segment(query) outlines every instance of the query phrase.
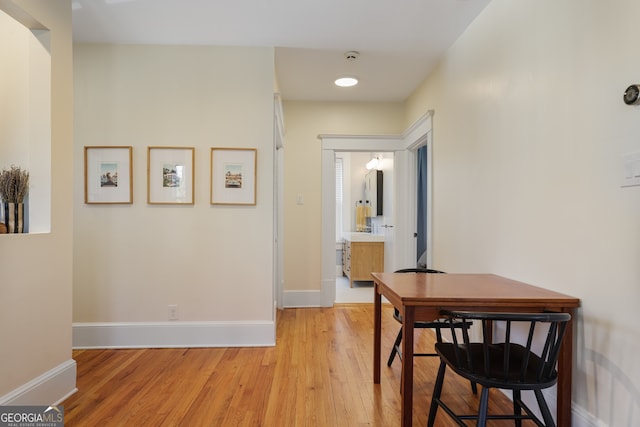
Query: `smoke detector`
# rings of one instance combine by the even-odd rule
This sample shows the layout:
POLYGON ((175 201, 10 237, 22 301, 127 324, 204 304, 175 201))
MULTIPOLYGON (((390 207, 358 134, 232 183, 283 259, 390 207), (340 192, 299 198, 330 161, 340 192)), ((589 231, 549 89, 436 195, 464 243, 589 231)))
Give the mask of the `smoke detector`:
MULTIPOLYGON (((335 85, 342 87, 350 87, 354 86, 358 84, 358 78, 352 75, 347 75, 339 78, 334 81, 335 85)), ((360 54, 359 52, 355 51, 348 51, 343 54, 347 62, 352 62, 356 60, 360 54)))
POLYGON ((344 53, 344 56, 347 61, 352 62, 356 60, 359 57, 360 53, 356 51, 348 51, 344 53))

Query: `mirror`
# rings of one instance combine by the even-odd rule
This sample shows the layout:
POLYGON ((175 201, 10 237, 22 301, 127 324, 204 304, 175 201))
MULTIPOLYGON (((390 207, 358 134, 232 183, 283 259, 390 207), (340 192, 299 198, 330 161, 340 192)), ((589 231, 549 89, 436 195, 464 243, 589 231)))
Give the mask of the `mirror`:
POLYGON ((370 170, 365 176, 365 200, 369 201, 371 209, 370 208, 371 217, 379 216, 382 215, 383 209, 383 199, 382 195, 383 187, 383 172, 378 170, 370 170))

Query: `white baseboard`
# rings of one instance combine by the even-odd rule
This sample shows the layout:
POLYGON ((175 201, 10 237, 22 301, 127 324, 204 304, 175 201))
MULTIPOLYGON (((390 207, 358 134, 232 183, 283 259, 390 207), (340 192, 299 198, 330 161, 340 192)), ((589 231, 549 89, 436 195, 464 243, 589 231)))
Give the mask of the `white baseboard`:
POLYGON ((70 358, 69 360, 48 371, 16 389, 3 396, 0 396, 0 406, 9 405, 56 405, 60 403, 69 396, 76 392, 76 361, 70 358))
MULTIPOLYGON (((576 427, 606 427, 606 424, 603 424, 594 417, 572 401, 572 425, 576 427)), ((550 412, 555 415, 557 413, 556 386, 552 388, 543 390, 544 397, 548 405, 550 412)), ((524 392, 522 396, 525 403, 530 408, 535 411, 536 415, 540 417, 538 406, 533 394, 530 392, 524 392)), ((502 393, 510 400, 512 400, 512 393, 502 389, 502 393)))
POLYGON ((286 291, 286 289, 283 293, 284 304, 282 305, 286 308, 316 307, 321 307, 323 298, 320 290, 308 290, 286 291))
POLYGON ((576 427, 606 427, 608 424, 600 420, 599 420, 583 408, 573 403, 572 408, 572 425, 576 427))
POLYGON ((136 323, 73 323, 73 329, 72 342, 73 348, 79 349, 96 348, 171 348, 194 347, 259 347, 275 345, 275 323, 271 321, 249 323, 245 322, 187 322, 173 321, 171 322, 136 323))

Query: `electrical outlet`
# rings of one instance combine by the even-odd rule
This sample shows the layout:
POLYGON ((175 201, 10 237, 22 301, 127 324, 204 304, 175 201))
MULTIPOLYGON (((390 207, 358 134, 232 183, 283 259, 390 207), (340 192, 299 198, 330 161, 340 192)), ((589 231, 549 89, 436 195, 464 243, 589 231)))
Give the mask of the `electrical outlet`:
POLYGON ((168 305, 168 320, 178 320, 178 306, 176 305, 168 305))

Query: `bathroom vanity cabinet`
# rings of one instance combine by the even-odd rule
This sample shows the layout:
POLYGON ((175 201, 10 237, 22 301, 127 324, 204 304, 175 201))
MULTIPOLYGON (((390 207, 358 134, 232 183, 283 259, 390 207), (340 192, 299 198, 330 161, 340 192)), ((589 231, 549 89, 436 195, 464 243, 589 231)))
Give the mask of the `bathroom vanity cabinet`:
POLYGON ((349 279, 350 287, 353 287, 353 281, 372 281, 371 272, 384 272, 384 245, 383 236, 372 235, 367 233, 346 233, 343 242, 342 260, 343 262, 343 273, 349 279))

